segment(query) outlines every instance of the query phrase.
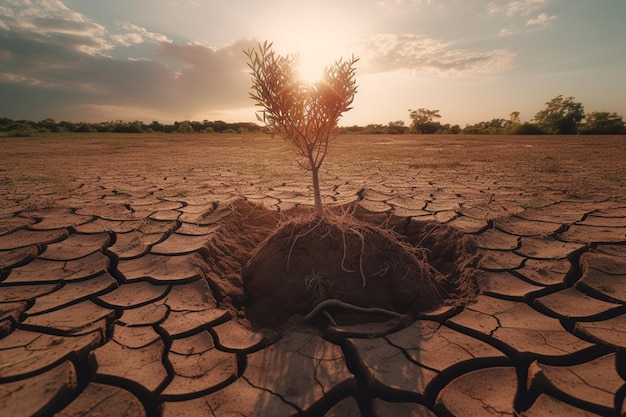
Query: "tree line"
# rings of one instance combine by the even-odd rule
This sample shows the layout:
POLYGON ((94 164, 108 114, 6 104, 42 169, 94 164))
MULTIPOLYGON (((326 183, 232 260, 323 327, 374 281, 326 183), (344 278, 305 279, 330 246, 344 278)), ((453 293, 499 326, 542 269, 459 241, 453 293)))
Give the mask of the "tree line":
POLYGON ((7 118, 0 118, 0 135, 9 136, 32 136, 39 133, 56 133, 67 132, 90 133, 102 132, 125 133, 153 133, 157 132, 166 133, 236 133, 259 132, 264 128, 256 124, 247 122, 229 123, 222 121, 177 121, 171 124, 164 124, 154 120, 149 124, 139 121, 116 121, 92 123, 84 122, 73 122, 63 121, 57 122, 52 119, 45 119, 37 122, 28 120, 14 120, 7 118))
POLYGON ((422 108, 409 111, 412 122, 408 131, 412 133, 453 133, 476 134, 558 134, 562 135, 581 134, 626 134, 626 127, 622 117, 615 113, 605 112, 591 112, 586 114, 582 103, 576 102, 574 97, 566 97, 559 95, 545 103, 545 108, 536 113, 530 122, 521 123, 519 111, 510 112, 509 119, 494 119, 467 126, 457 132, 450 132, 451 128, 447 125, 442 125, 436 120, 441 117, 438 110, 430 110, 422 108))
POLYGON ((582 103, 576 102, 574 97, 565 97, 560 95, 545 103, 545 108, 540 111, 528 122, 522 123, 520 119, 520 112, 516 111, 511 112, 508 119, 498 118, 473 124, 469 124, 462 128, 458 125, 442 124, 437 120, 441 118, 439 110, 420 108, 416 110, 408 109, 411 122, 410 126, 405 126, 404 121, 389 122, 389 125, 371 124, 363 127, 353 126, 340 128, 343 133, 363 133, 396 134, 412 133, 421 134, 482 134, 535 135, 558 134, 562 135, 579 134, 626 134, 626 126, 622 117, 615 113, 605 112, 592 112, 585 114, 582 103))
MULTIPOLYGON (((554 134, 626 134, 626 126, 622 117, 614 112, 595 112, 585 113, 582 103, 576 102, 574 98, 560 95, 545 103, 545 108, 541 110, 528 122, 520 122, 520 112, 512 111, 507 119, 498 118, 469 125, 462 128, 458 125, 442 124, 438 121, 441 117, 440 111, 423 108, 408 111, 412 123, 408 126, 401 120, 390 122, 386 125, 380 124, 340 127, 339 132, 345 134, 351 133, 372 134, 404 134, 408 133, 425 134, 503 134, 535 135, 554 134)), ((247 122, 229 123, 222 121, 186 121, 163 124, 157 121, 147 124, 140 121, 116 121, 95 123, 58 121, 47 119, 38 122, 0 118, 0 136, 32 136, 38 133, 57 132, 81 132, 152 133, 156 132, 169 133, 241 133, 266 131, 266 127, 247 122)))

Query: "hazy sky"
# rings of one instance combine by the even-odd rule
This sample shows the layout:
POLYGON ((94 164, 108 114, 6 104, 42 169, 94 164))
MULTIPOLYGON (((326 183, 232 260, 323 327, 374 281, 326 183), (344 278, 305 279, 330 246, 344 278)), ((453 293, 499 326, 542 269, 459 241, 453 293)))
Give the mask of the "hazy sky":
POLYGON ((187 120, 255 121, 253 103, 248 97, 250 82, 243 50, 269 39, 280 53, 299 53, 304 64, 323 66, 340 57, 360 56, 357 72, 358 93, 352 110, 339 122, 344 125, 409 121, 408 109, 426 108, 440 110, 441 122, 464 125, 494 118, 507 118, 512 111, 519 111, 526 122, 550 100, 558 95, 573 96, 587 111, 611 111, 626 117, 626 0, 189 0, 1 0, 0 5, 0 117, 81 121, 136 120, 169 122, 187 120))

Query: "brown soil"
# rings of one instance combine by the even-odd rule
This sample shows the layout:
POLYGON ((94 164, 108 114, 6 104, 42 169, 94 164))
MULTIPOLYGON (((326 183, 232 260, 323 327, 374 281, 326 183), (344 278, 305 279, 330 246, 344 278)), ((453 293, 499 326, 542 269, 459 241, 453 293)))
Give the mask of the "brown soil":
MULTIPOLYGON (((242 270, 263 242, 282 224, 295 224, 312 200, 309 175, 298 168, 289 144, 263 135, 155 135, 61 134, 38 138, 0 138, 0 359, 0 408, 6 415, 117 415, 121 409, 133 415, 172 417, 210 415, 398 416, 402 415, 463 416, 496 412, 503 415, 623 415, 626 409, 626 313, 626 136, 557 136, 345 135, 334 142, 320 174, 324 202, 352 208, 357 219, 395 231, 411 246, 425 246, 428 263, 446 278, 440 285, 451 294, 451 302, 465 302, 477 288, 471 270, 479 270, 483 292, 463 308, 442 308, 421 314, 409 327, 401 320, 372 321, 371 313, 359 318, 359 325, 327 327, 322 335, 295 313, 276 331, 254 332, 247 328, 242 270), (482 257, 475 269, 472 242, 482 257)), ((332 317, 342 324, 341 312, 328 308, 332 317)), ((360 239, 350 253, 360 253, 360 239)))
POLYGON ((372 215, 348 206, 328 212, 323 219, 318 219, 308 210, 291 210, 282 214, 242 200, 235 200, 219 207, 214 216, 229 215, 209 246, 205 257, 210 269, 207 273, 221 304, 255 327, 279 327, 293 315, 305 316, 319 303, 326 300, 337 300, 359 308, 378 309, 371 312, 354 311, 350 308, 330 308, 314 322, 325 324, 329 321, 345 325, 387 319, 392 312, 414 316, 421 312, 434 309, 445 303, 464 301, 479 293, 474 268, 477 260, 470 238, 451 228, 431 222, 399 221, 391 228, 389 214, 372 215))

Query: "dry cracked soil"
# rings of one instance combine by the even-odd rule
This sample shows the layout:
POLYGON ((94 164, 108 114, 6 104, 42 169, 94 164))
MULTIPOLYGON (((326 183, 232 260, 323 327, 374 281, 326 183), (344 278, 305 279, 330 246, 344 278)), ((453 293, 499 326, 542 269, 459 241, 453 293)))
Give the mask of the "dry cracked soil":
MULTIPOLYGON (((277 328, 266 328, 248 317, 241 272, 270 229, 291 213, 309 209, 312 196, 308 174, 299 169, 288 143, 264 135, 68 135, 0 140, 0 414, 8 416, 429 416, 623 416, 626 409, 626 137, 420 136, 340 136, 332 145, 321 173, 322 193, 329 207, 349 207, 361 216, 393 228, 412 245, 424 246, 441 270, 471 270, 480 292, 410 315, 345 320, 334 310, 311 325, 296 313, 277 328), (429 230, 442 230, 454 241, 471 240, 476 259, 459 265, 455 250, 443 256, 429 230)), ((305 280, 302 270, 280 279, 305 280)), ((286 304, 288 295, 275 296, 270 304, 286 304)), ((317 287, 322 298, 328 288, 317 287)))

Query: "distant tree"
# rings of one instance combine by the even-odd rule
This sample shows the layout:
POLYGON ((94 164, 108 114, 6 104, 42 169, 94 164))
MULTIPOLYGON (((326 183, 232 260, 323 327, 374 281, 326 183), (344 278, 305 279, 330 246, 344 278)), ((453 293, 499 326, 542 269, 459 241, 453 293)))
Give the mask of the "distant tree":
POLYGON ((517 130, 521 125, 520 112, 518 111, 514 111, 509 114, 509 119, 505 122, 502 134, 515 134, 517 130))
POLYGON ((387 133, 387 129, 384 125, 380 124, 369 124, 364 127, 364 133, 371 134, 385 134, 387 133))
POLYGON ((141 121, 127 122, 119 120, 111 124, 111 131, 118 133, 143 133, 144 131, 141 125, 141 121))
POLYGON ((357 125, 353 125, 351 126, 345 126, 339 127, 339 133, 342 134, 355 134, 366 133, 364 127, 357 125))
POLYGON ((313 83, 307 83, 299 77, 297 67, 297 57, 292 55, 283 56, 276 54, 271 43, 266 42, 256 48, 245 51, 252 77, 252 91, 250 96, 263 110, 257 113, 259 120, 263 122, 274 132, 282 136, 294 145, 300 158, 300 166, 312 172, 315 210, 317 217, 323 217, 323 209, 319 181, 319 170, 328 150, 329 143, 338 133, 337 124, 339 119, 344 112, 348 111, 356 93, 355 64, 358 60, 355 56, 345 61, 341 59, 326 67, 320 80, 313 83))
POLYGON ((164 130, 164 125, 157 121, 153 121, 147 126, 150 128, 155 132, 163 132, 164 130))
POLYGON ((219 120, 217 121, 211 122, 211 127, 217 132, 222 132, 230 127, 228 125, 225 121, 219 120))
POLYGON ((477 123, 473 125, 468 125, 463 129, 463 133, 470 134, 503 134, 507 133, 508 128, 510 124, 509 120, 499 118, 497 119, 493 119, 490 121, 485 121, 477 123))
POLYGON ((462 131, 461 127, 457 124, 456 124, 449 127, 449 133, 454 134, 458 134, 462 131))
POLYGON ((92 133, 98 131, 91 124, 85 123, 84 122, 79 124, 78 125, 74 130, 74 132, 87 133, 92 133))
POLYGON ((194 130, 190 121, 183 121, 178 124, 177 128, 177 132, 180 133, 188 134, 190 133, 194 133, 194 130))
POLYGON ((622 117, 615 113, 603 112, 592 112, 587 114, 583 122, 580 126, 579 132, 583 134, 620 134, 626 132, 626 127, 622 118, 622 117))
POLYGON ((403 120, 399 120, 397 121, 393 121, 388 123, 388 133, 393 134, 402 134, 406 133, 409 129, 409 128, 405 126, 405 122, 403 120))
POLYGON ((526 122, 515 127, 511 133, 521 135, 543 135, 547 133, 538 125, 534 123, 526 122))
POLYGON ((198 121, 191 121, 190 123, 191 129, 192 127, 193 132, 202 132, 204 129, 203 123, 202 123, 198 121))
POLYGON ((41 128, 47 129, 47 131, 54 132, 58 131, 57 130, 57 124, 54 119, 48 118, 38 122, 38 126, 41 128))
POLYGON ((2 136, 17 137, 27 137, 32 136, 36 133, 39 133, 41 128, 38 127, 37 123, 31 121, 25 120, 16 120, 16 121, 6 118, 0 119, 0 132, 2 132, 2 136))
POLYGON ((7 131, 9 126, 13 123, 13 120, 5 117, 1 117, 0 120, 0 131, 7 131))
POLYGON ((577 127, 585 115, 583 105, 574 101, 574 97, 563 98, 562 94, 545 103, 547 107, 535 115, 533 119, 540 128, 547 133, 556 134, 573 134, 577 133, 577 127))
POLYGON ((76 127, 76 125, 74 123, 66 121, 61 121, 57 123, 58 127, 58 131, 61 132, 69 132, 73 131, 76 127))
POLYGON ((141 126, 143 125, 141 121, 133 121, 128 124, 129 129, 129 133, 143 133, 144 131, 143 127, 141 126))
POLYGON ((441 127, 440 123, 434 120, 441 118, 441 115, 439 114, 439 110, 431 110, 423 108, 418 108, 420 109, 414 110, 409 109, 410 118, 412 119, 411 127, 410 129, 411 133, 424 133, 429 134, 436 133, 441 127))

